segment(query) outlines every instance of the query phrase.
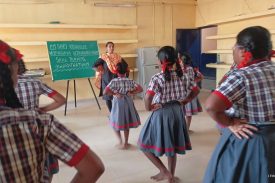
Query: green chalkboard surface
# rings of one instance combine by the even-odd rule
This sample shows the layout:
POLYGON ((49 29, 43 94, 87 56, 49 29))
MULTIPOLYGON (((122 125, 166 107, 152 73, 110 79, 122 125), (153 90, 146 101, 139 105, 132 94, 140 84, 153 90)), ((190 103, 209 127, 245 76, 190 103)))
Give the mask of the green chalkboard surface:
POLYGON ((89 78, 95 76, 95 72, 92 68, 93 63, 98 59, 99 55, 97 41, 48 41, 47 44, 48 52, 50 61, 50 65, 52 77, 52 80, 56 81, 57 80, 67 80, 81 78, 89 78))

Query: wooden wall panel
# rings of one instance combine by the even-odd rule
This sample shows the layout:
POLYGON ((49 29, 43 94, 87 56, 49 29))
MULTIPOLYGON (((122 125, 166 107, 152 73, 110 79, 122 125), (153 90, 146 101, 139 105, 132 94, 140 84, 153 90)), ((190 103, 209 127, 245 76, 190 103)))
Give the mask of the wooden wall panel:
POLYGON ((154 6, 148 5, 139 5, 137 8, 137 17, 138 35, 138 41, 139 39, 138 47, 153 46, 154 46, 155 35, 154 34, 154 13, 155 9, 154 6))
POLYGON ((210 0, 200 0, 197 7, 196 12, 196 26, 203 26, 211 24, 216 24, 218 29, 217 38, 217 50, 212 52, 218 52, 226 50, 226 53, 221 53, 220 55, 221 61, 226 63, 223 69, 221 65, 217 65, 217 81, 219 81, 225 72, 229 70, 228 64, 229 65, 233 64, 232 48, 236 41, 236 35, 242 30, 247 27, 252 26, 263 26, 270 30, 272 34, 273 46, 275 42, 275 24, 273 23, 275 19, 275 11, 272 9, 268 10, 271 6, 275 7, 275 0, 267 0, 257 1, 249 0, 245 1, 229 0, 214 1, 210 0))
MULTIPOLYGON (((137 40, 137 42, 116 44, 116 52, 124 54, 135 54, 137 48, 141 47, 171 45, 175 47, 175 33, 177 28, 192 28, 195 24, 195 0, 99 0, 28 0, 20 0, 20 3, 1 4, 3 1, 8 2, 8 0, 0 0, 0 24, 47 24, 53 21, 58 21, 62 24, 68 25, 72 24, 95 25, 137 25, 137 29, 101 29, 75 29, 61 28, 57 29, 45 28, 41 29, 31 28, 9 28, 0 28, 1 39, 10 42, 27 42, 26 46, 14 46, 22 51, 25 56, 28 69, 44 67, 49 74, 49 64, 47 60, 42 61, 38 58, 47 58, 47 50, 45 45, 31 45, 31 42, 66 40, 137 40), (98 7, 93 4, 97 2, 114 3, 133 3, 136 5, 130 8, 116 7, 98 7)), ((49 77, 44 79, 49 85, 53 86, 64 95, 66 86, 66 82, 60 81, 53 83, 49 77)), ((90 97, 89 88, 78 92, 79 99, 90 97)), ((135 66, 136 57, 133 56, 125 58, 131 67, 135 66)), ((105 51, 104 44, 100 44, 100 53, 105 51)), ((82 86, 89 86, 85 84, 82 86)))
POLYGON ((163 45, 172 45, 172 24, 173 26, 172 17, 172 5, 164 5, 160 4, 155 6, 155 27, 154 31, 155 39, 155 44, 160 46, 163 45))

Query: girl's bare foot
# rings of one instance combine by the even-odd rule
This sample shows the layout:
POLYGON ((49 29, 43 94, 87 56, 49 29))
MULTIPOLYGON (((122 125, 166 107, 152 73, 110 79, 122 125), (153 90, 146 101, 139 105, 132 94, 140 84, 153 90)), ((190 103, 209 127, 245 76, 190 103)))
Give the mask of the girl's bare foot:
POLYGON ((131 146, 131 144, 129 143, 125 143, 124 145, 124 149, 129 149, 131 146))
POLYGON ((181 182, 179 178, 174 176, 173 178, 169 179, 169 183, 180 183, 181 182))
POLYGON ((151 179, 156 180, 154 181, 159 181, 163 180, 168 179, 170 183, 170 180, 173 180, 173 176, 172 175, 169 171, 165 170, 167 171, 162 171, 159 173, 151 177, 151 179))
POLYGON ((124 147, 122 143, 119 143, 114 146, 118 149, 123 149, 124 147))

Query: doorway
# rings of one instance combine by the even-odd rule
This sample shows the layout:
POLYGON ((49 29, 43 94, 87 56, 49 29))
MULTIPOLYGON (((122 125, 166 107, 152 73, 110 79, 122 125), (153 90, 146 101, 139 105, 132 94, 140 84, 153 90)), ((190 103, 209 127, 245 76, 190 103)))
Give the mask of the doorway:
POLYGON ((217 61, 217 54, 213 53, 208 53, 208 51, 217 49, 217 44, 216 40, 211 40, 205 39, 209 36, 212 36, 217 34, 217 29, 216 25, 211 27, 205 27, 194 29, 177 29, 176 32, 176 49, 181 52, 188 52, 192 57, 193 62, 194 66, 199 68, 200 72, 204 75, 204 79, 201 87, 207 89, 211 90, 215 88, 216 78, 216 69, 212 68, 208 68, 205 66, 209 63, 216 63, 217 61))

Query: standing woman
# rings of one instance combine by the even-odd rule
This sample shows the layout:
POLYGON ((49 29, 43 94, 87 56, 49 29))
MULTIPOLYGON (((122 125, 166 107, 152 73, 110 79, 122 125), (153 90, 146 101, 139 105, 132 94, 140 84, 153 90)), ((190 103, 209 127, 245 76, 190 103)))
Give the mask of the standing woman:
POLYGON ((114 43, 112 42, 107 42, 106 45, 106 53, 101 54, 100 58, 97 60, 94 66, 94 69, 95 67, 97 72, 96 75, 95 85, 100 89, 100 93, 99 96, 103 96, 103 98, 106 102, 109 112, 111 112, 112 106, 112 102, 113 96, 108 95, 104 95, 103 92, 106 87, 112 79, 117 77, 116 70, 116 64, 120 62, 122 58, 121 57, 119 54, 115 53, 114 52, 114 43))
POLYGON ((145 97, 145 107, 147 111, 152 111, 143 128, 140 134, 138 143, 139 147, 145 155, 160 171, 157 175, 150 177, 156 181, 160 181, 166 179, 170 182, 174 182, 174 177, 177 158, 177 154, 185 154, 187 150, 191 150, 191 145, 184 117, 182 111, 182 106, 191 101, 199 92, 199 90, 195 83, 190 81, 183 72, 177 58, 177 54, 174 48, 170 46, 163 46, 158 52, 158 57, 161 65, 162 71, 152 76, 145 97), (159 157, 164 154, 167 156, 168 162, 168 168, 163 164, 159 157))
POLYGON ((224 130, 220 140, 212 156, 205 174, 203 183, 268 183, 275 182, 275 139, 275 66, 270 60, 270 55, 272 52, 272 44, 270 32, 266 28, 259 26, 253 26, 242 30, 237 36, 236 44, 233 48, 233 55, 234 61, 237 65, 237 69, 229 75, 209 97, 206 102, 206 108, 209 114, 215 121, 229 127, 224 130), (224 111, 233 105, 237 107, 233 110, 239 113, 240 117, 229 117, 224 111))

